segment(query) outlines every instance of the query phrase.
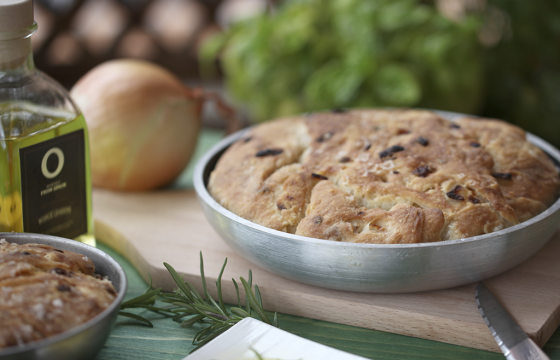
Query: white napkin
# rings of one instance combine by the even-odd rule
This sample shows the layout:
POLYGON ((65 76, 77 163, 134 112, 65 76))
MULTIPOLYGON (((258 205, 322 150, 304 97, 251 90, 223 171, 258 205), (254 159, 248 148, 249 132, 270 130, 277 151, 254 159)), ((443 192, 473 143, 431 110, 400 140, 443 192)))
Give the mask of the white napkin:
POLYGON ((198 350, 184 358, 183 360, 258 360, 257 352, 263 359, 270 360, 366 360, 365 358, 347 353, 297 336, 252 318, 246 318, 198 350))

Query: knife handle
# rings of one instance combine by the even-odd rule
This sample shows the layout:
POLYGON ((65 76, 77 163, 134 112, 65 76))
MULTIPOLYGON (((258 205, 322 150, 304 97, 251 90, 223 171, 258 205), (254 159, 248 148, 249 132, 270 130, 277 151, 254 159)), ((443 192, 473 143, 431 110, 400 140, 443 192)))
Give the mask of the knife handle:
POLYGON ((549 360, 549 357, 538 347, 534 341, 528 338, 523 341, 513 347, 514 348, 509 349, 510 353, 505 357, 509 360, 549 360))

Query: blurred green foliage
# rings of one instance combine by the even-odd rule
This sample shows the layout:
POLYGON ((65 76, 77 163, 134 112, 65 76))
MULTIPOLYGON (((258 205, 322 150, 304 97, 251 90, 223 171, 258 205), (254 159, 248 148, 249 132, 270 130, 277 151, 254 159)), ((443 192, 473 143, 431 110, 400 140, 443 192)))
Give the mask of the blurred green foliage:
POLYGON ((212 59, 220 49, 222 64, 230 94, 246 105, 257 120, 264 120, 283 115, 339 107, 390 106, 414 106, 471 112, 478 108, 481 97, 483 72, 481 50, 476 34, 479 24, 474 16, 459 23, 453 22, 440 15, 433 6, 414 0, 300 0, 286 2, 272 15, 265 15, 237 24, 224 34, 207 41, 201 53, 203 59, 212 59))
POLYGON ((485 115, 508 120, 560 146, 560 1, 488 0, 481 7, 464 11, 460 21, 452 21, 440 14, 431 0, 286 0, 272 13, 238 23, 226 32, 207 41, 202 48, 201 59, 208 65, 219 53, 229 93, 249 109, 253 118, 260 121, 280 116, 329 108, 385 106, 430 108, 485 115), (492 14, 501 16, 503 28, 497 43, 483 47, 479 40, 480 32, 499 23, 492 14))
POLYGON ((490 4, 498 8, 506 14, 510 28, 510 34, 495 46, 487 50, 485 55, 486 65, 486 100, 483 114, 507 120, 547 140, 560 148, 560 1, 491 0, 490 4))

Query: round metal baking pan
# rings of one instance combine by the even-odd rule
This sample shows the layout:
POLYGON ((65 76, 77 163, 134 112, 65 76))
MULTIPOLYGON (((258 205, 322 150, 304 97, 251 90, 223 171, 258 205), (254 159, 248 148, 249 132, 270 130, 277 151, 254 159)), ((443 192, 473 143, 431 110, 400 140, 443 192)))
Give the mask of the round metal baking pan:
MULTIPOLYGON (((197 164, 194 174, 194 186, 207 219, 228 245, 248 260, 265 269, 284 277, 308 284, 334 289, 359 292, 398 293, 434 290, 448 288, 474 282, 493 276, 511 268, 527 259, 541 248, 558 228, 560 220, 560 198, 544 212, 525 222, 503 230, 475 237, 431 243, 411 244, 358 244, 316 239, 290 234, 267 228, 244 219, 227 210, 214 200, 207 190, 209 176, 223 152, 234 142, 243 136, 247 130, 242 130, 225 138, 204 155, 197 164)), ((528 140, 546 152, 559 168, 560 152, 550 144, 531 134, 527 134, 528 140)), ((449 121, 465 115, 455 113, 435 111, 449 121)))
POLYGON ((94 247, 72 240, 46 235, 23 233, 0 233, 0 239, 4 239, 10 243, 24 244, 29 243, 34 243, 50 245, 58 249, 72 251, 88 257, 93 261, 97 273, 110 279, 118 293, 117 297, 107 309, 88 321, 62 333, 40 340, 17 346, 0 349, 0 360, 7 360, 56 360, 62 359, 69 360, 82 360, 93 359, 106 341, 116 319, 119 306, 123 299, 127 288, 127 280, 123 269, 112 257, 94 247))

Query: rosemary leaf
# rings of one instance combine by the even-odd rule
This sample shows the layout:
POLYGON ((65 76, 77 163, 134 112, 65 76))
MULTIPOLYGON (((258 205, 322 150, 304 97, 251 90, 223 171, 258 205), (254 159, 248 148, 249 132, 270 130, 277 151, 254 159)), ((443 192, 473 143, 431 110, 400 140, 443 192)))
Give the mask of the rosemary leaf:
POLYGON ((167 306, 175 306, 176 308, 176 305, 173 305, 174 302, 181 302, 184 298, 171 299, 161 298, 161 301, 168 304, 172 304, 170 305, 167 306))
MULTIPOLYGON (((246 311, 250 314, 252 313, 251 310, 250 300, 249 302, 248 299, 248 294, 247 289, 244 284, 243 284, 246 293, 245 300, 246 311)), ((252 293, 252 272, 249 268, 248 284, 249 288, 249 293, 252 293)), ((240 278, 241 281, 244 278, 240 278)))
POLYGON ((204 315, 196 315, 198 316, 194 316, 182 322, 180 326, 183 327, 190 327, 197 322, 198 322, 204 318, 206 316, 204 315))
POLYGON ((153 327, 153 324, 147 319, 141 316, 135 314, 122 311, 120 311, 119 310, 118 315, 128 317, 134 319, 143 323, 151 327, 153 327))
POLYGON ((155 312, 162 314, 172 313, 171 309, 162 308, 150 305, 140 304, 136 305, 133 305, 125 307, 121 307, 120 310, 138 308, 140 308, 155 312))
POLYGON ((201 279, 203 287, 204 294, 206 298, 207 301, 211 298, 208 292, 207 287, 204 271, 204 265, 202 253, 200 250, 200 267, 201 279))
POLYGON ((170 293, 161 293, 161 296, 165 299, 176 299, 181 300, 184 298, 181 296, 176 294, 170 293))
MULTIPOLYGON (((252 315, 251 306, 248 293, 247 294, 247 290, 242 281, 242 286, 244 286, 245 294, 245 308, 246 312, 252 315)), ((250 288, 249 291, 252 291, 250 288)), ((241 277, 240 279, 242 279, 241 277)))
POLYGON ((122 303, 120 308, 125 308, 128 306, 139 303, 154 303, 157 298, 157 296, 162 292, 161 288, 160 288, 150 291, 149 291, 139 296, 122 303))
POLYGON ((251 317, 251 315, 241 308, 230 308, 231 312, 235 314, 244 318, 251 317))
POLYGON ((150 290, 152 287, 152 280, 151 275, 152 274, 148 273, 149 280, 149 284, 147 288, 146 292, 150 291, 150 290))
POLYGON ((222 310, 222 308, 216 303, 212 297, 210 297, 210 300, 214 308, 219 312, 226 318, 228 317, 228 314, 222 310))
POLYGON ((232 280, 234 284, 236 291, 237 295, 237 299, 239 308, 241 308, 240 297, 239 292, 239 288, 236 281, 232 277, 232 280))
POLYGON ((139 303, 133 304, 134 305, 146 305, 155 303, 155 301, 160 297, 156 295, 157 296, 153 296, 142 301, 137 302, 139 303))
POLYGON ((205 339, 211 331, 211 327, 207 327, 196 333, 193 339, 193 345, 196 345, 196 343, 205 339))
POLYGON ((184 283, 187 285, 190 290, 193 298, 192 299, 193 302, 200 302, 204 303, 205 302, 204 299, 198 292, 194 287, 193 285, 188 282, 184 283))
POLYGON ((199 312, 190 304, 189 304, 182 302, 173 302, 172 304, 180 307, 185 308, 194 312, 199 312))
MULTIPOLYGON (((189 313, 192 311, 181 308, 175 308, 171 310, 174 313, 189 313)), ((191 313, 194 314, 195 314, 195 312, 191 313)))
POLYGON ((201 319, 201 323, 208 324, 214 329, 214 325, 222 325, 226 322, 225 321, 219 320, 213 320, 208 317, 202 320, 201 319))
MULTIPOLYGON (((191 306, 195 309, 202 312, 206 312, 213 313, 216 311, 215 308, 212 307, 205 303, 195 303, 191 306)), ((225 315, 224 318, 227 318, 225 315)))
POLYGON ((219 274, 218 278, 216 282, 216 286, 217 288, 219 305, 223 312, 223 313, 227 314, 227 311, 223 301, 222 294, 221 282, 223 273, 227 263, 227 256, 226 258, 219 274))
POLYGON ((211 319, 217 321, 225 321, 229 318, 220 314, 215 313, 212 311, 206 311, 202 310, 199 312, 211 319))
POLYGON ((256 284, 254 285, 255 289, 255 295, 257 302, 262 309, 262 300, 260 291, 257 285, 256 284))
POLYGON ((175 308, 171 310, 174 313, 189 313, 193 315, 196 314, 198 314, 198 312, 193 310, 182 308, 175 308))
POLYGON ((221 279, 220 279, 215 282, 218 294, 218 305, 224 314, 227 314, 227 310, 225 307, 222 296, 221 281, 221 279))
POLYGON ((278 322, 277 314, 276 312, 274 313, 273 326, 278 327, 279 327, 278 322))
POLYGON ((215 321, 215 322, 219 322, 221 323, 228 320, 227 319, 223 317, 219 314, 207 312, 205 314, 206 317, 215 321))
POLYGON ((171 313, 171 310, 169 309, 157 307, 151 306, 142 306, 142 308, 155 312, 162 313, 171 313))
POLYGON ((251 290, 249 283, 242 277, 240 279, 244 287, 246 293, 246 297, 247 297, 249 301, 247 302, 249 303, 251 308, 253 308, 262 321, 270 325, 271 324, 264 311, 258 304, 255 296, 251 290))
POLYGON ((164 265, 167 269, 180 290, 182 291, 184 295, 192 301, 190 292, 180 276, 178 274, 172 266, 164 262, 164 265))
POLYGON ((194 341, 193 344, 194 345, 198 345, 189 353, 191 353, 197 350, 201 347, 208 343, 208 342, 212 340, 216 337, 220 335, 224 332, 230 328, 228 327, 226 327, 220 330, 217 330, 207 336, 197 344, 194 344, 194 341))

